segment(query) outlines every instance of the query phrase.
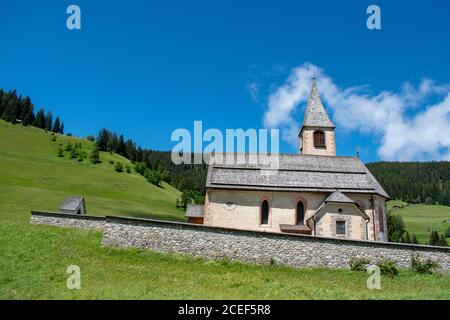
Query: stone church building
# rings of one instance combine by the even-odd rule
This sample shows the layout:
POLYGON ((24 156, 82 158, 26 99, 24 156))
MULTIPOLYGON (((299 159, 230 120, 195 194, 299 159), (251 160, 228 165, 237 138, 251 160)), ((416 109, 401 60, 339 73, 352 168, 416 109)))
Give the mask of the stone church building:
POLYGON ((314 79, 305 113, 303 125, 299 133, 300 154, 280 154, 278 158, 278 171, 271 175, 263 175, 256 165, 244 163, 236 164, 210 164, 207 176, 205 206, 188 206, 186 213, 189 222, 203 224, 209 226, 259 231, 266 232, 289 233, 360 240, 387 241, 387 227, 385 203, 389 196, 362 162, 356 157, 336 156, 335 135, 335 127, 322 104, 316 84, 314 79))

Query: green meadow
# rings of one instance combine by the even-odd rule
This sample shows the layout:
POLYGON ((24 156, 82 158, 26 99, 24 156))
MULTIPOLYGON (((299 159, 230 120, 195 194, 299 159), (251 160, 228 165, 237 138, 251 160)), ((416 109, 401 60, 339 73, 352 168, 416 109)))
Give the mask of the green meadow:
MULTIPOLYGON (((400 215, 404 221, 406 230, 411 234, 409 235, 415 234, 420 243, 426 244, 429 240, 431 230, 437 230, 440 234, 444 234, 450 224, 447 220, 450 220, 450 207, 447 206, 437 205, 409 204, 398 200, 388 201, 388 209, 394 214, 400 215)), ((448 242, 450 242, 450 238, 446 238, 448 242)))
POLYGON ((94 165, 89 162, 88 158, 81 162, 69 158, 69 152, 64 152, 64 157, 57 157, 58 146, 81 142, 82 148, 89 154, 94 144, 89 140, 55 134, 56 139, 52 142, 52 135, 40 129, 15 125, 0 121, 0 299, 450 299, 450 275, 439 274, 427 275, 418 275, 408 270, 400 270, 400 275, 394 278, 382 277, 380 290, 369 290, 366 285, 367 273, 321 268, 309 268, 297 269, 280 266, 259 266, 221 260, 214 261, 162 254, 146 250, 105 248, 100 246, 102 233, 82 230, 29 224, 30 210, 43 210, 56 211, 65 195, 81 195, 85 197, 88 213, 98 215, 115 215, 156 218, 183 221, 183 212, 174 205, 180 192, 166 184, 156 188, 137 173, 116 172, 110 160, 130 165, 129 161, 115 154, 101 153, 101 164, 94 165), (81 290, 68 290, 66 284, 68 276, 66 272, 68 265, 79 265, 81 272, 81 290))

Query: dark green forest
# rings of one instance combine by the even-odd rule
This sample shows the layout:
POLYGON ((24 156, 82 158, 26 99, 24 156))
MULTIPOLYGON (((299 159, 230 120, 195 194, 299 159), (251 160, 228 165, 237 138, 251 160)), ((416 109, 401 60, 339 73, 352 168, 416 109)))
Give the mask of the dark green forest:
POLYGON ((368 168, 377 179, 392 199, 400 199, 409 203, 440 204, 450 206, 450 162, 446 161, 434 162, 379 162, 366 164, 368 168))

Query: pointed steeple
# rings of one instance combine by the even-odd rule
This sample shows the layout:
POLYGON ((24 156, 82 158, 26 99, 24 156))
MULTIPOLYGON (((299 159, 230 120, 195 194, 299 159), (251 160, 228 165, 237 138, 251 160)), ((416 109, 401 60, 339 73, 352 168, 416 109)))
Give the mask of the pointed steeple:
POLYGON ((315 75, 314 77, 311 90, 306 109, 304 118, 304 122, 299 134, 299 149, 301 153, 305 155, 315 155, 336 156, 335 134, 334 133, 335 127, 328 115, 321 101, 317 86, 315 75))
POLYGON ((335 127, 328 115, 321 101, 316 82, 316 76, 313 77, 313 82, 307 106, 305 113, 303 127, 314 127, 333 128, 335 127))

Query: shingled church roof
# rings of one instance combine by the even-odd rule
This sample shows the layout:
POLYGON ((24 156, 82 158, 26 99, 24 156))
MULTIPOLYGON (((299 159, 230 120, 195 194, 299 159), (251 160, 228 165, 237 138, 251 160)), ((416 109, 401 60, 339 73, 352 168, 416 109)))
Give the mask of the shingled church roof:
POLYGON ((316 80, 314 79, 307 106, 305 113, 303 127, 328 127, 333 128, 335 127, 328 115, 321 101, 319 93, 317 87, 316 80))
POLYGON ((230 189, 253 190, 282 191, 330 192, 339 191, 347 193, 369 193, 378 194, 389 199, 387 194, 362 162, 356 157, 323 156, 309 155, 283 154, 278 155, 278 167, 277 171, 269 170, 266 165, 254 164, 249 159, 249 154, 233 154, 236 160, 231 164, 209 164, 206 187, 210 189, 230 189))

